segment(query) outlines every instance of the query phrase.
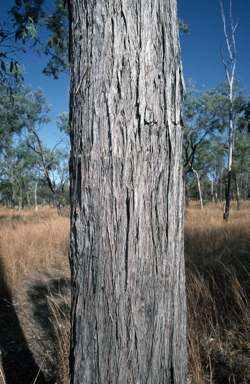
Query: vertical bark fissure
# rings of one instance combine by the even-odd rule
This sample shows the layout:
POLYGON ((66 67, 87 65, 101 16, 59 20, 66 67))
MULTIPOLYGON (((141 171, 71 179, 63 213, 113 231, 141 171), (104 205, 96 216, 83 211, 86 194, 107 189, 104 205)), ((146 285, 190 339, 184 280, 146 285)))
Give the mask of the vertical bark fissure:
POLYGON ((128 267, 129 241, 129 235, 130 217, 130 200, 128 188, 127 187, 126 205, 127 224, 126 230, 126 234, 125 253, 125 288, 127 291, 128 277, 128 267))

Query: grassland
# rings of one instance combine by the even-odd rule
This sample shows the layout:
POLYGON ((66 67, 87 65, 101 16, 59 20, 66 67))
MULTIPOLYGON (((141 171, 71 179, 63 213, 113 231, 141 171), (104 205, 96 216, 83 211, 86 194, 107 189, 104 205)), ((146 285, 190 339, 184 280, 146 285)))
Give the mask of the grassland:
MULTIPOLYGON (((68 252, 69 248, 69 211, 60 217, 52 209, 44 208, 37 212, 25 210, 21 212, 0 209, 0 330, 1 368, 7 384, 34 382, 40 366, 42 368, 36 383, 68 384, 68 368, 67 359, 69 348, 69 311, 70 301, 68 252)), ((192 202, 185 212, 185 249, 186 271, 187 313, 188 377, 189 383, 250 383, 250 202, 238 212, 236 202, 232 202, 229 223, 224 223, 222 217, 223 205, 207 204, 201 212, 198 203, 192 202)))

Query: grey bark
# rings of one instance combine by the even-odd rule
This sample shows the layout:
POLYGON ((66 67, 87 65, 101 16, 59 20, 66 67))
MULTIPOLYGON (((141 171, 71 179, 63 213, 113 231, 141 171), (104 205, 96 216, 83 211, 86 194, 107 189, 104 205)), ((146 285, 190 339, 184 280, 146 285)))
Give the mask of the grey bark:
POLYGON ((216 182, 215 189, 215 202, 217 206, 218 198, 217 188, 217 184, 216 182))
POLYGON ((235 181, 236 185, 236 191, 237 203, 238 211, 240 211, 240 192, 239 183, 237 179, 237 176, 235 181))
POLYGON ((189 164, 192 171, 193 173, 194 171, 195 177, 196 175, 198 189, 199 195, 200 205, 201 211, 203 208, 203 203, 202 194, 202 190, 201 188, 199 176, 197 171, 193 168, 191 164, 189 164))
POLYGON ((232 39, 232 43, 230 45, 226 30, 226 25, 225 16, 221 0, 220 1, 221 11, 224 29, 224 32, 231 63, 230 68, 231 66, 231 76, 229 73, 228 66, 225 62, 221 45, 221 53, 222 61, 224 65, 227 79, 229 87, 229 116, 228 139, 228 144, 229 148, 228 153, 228 181, 227 185, 228 189, 226 193, 227 198, 226 199, 226 207, 224 215, 224 218, 227 222, 229 218, 230 202, 230 198, 232 178, 232 173, 231 168, 232 170, 233 150, 233 131, 234 127, 233 118, 233 88, 234 78, 236 63, 236 47, 234 34, 238 23, 234 26, 232 15, 232 4, 230 0, 230 22, 232 39))
POLYGON ((220 180, 220 201, 221 203, 223 201, 223 197, 221 196, 223 196, 222 191, 222 175, 221 173, 220 180))
POLYGON ((214 202, 214 195, 213 180, 213 174, 212 172, 211 186, 211 197, 212 205, 214 202))
POLYGON ((11 158, 10 160, 10 166, 11 172, 12 188, 12 194, 11 204, 12 206, 14 212, 15 210, 15 193, 14 180, 14 176, 13 163, 11 158))
POLYGON ((244 179, 244 202, 246 206, 247 193, 248 181, 246 176, 244 179))
POLYGON ((65 186, 63 183, 61 187, 62 191, 63 203, 63 209, 65 209, 65 186))
POLYGON ((181 107, 183 82, 182 78, 176 0, 105 0, 69 0, 70 26, 71 94, 70 101, 71 159, 71 254, 70 258, 72 283, 71 340, 71 384, 103 383, 138 384, 186 383, 186 319, 183 232, 184 190, 182 156, 182 130, 181 107))
POLYGON ((22 196, 23 190, 21 184, 19 187, 19 211, 21 211, 22 207, 22 200, 23 202, 22 196))
POLYGON ((34 193, 35 207, 35 211, 38 211, 37 200, 37 183, 36 181, 34 189, 34 193))
POLYGON ((30 200, 28 190, 26 186, 25 189, 28 205, 28 209, 30 210, 30 200))

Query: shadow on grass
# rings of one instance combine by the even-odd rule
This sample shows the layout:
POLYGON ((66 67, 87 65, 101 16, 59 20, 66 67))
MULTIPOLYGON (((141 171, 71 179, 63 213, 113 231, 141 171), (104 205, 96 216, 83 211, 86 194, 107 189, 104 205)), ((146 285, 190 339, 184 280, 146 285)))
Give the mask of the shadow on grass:
MULTIPOLYGON (((6 384, 30 384, 34 382, 39 369, 29 348, 13 304, 10 289, 9 291, 3 264, 0 257, 0 343, 2 366, 6 384)), ((41 371, 36 383, 39 384, 44 384, 48 383, 41 371)))
POLYGON ((68 352, 67 348, 62 347, 66 338, 66 344, 68 344, 68 335, 64 331, 67 327, 70 314, 70 305, 67 299, 70 295, 70 279, 63 277, 53 278, 46 281, 39 281, 32 285, 27 293, 33 304, 33 315, 46 336, 47 351, 49 349, 49 355, 47 361, 47 367, 49 372, 53 373, 54 382, 61 383, 68 382, 68 352))

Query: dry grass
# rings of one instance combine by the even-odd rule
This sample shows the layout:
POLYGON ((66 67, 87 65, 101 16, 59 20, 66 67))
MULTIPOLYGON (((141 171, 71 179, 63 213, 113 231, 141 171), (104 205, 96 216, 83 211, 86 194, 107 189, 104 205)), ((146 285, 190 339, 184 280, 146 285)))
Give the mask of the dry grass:
POLYGON ((231 204, 229 223, 225 223, 222 218, 223 204, 216 205, 207 204, 203 211, 198 210, 198 205, 193 203, 185 212, 185 246, 186 268, 187 314, 188 367, 190 383, 250 383, 250 244, 250 211, 248 202, 248 208, 238 212, 234 203, 231 204))
MULTIPOLYGON (((0 329, 5 327, 5 334, 0 332, 0 350, 7 352, 6 358, 2 357, 2 371, 5 372, 6 382, 22 382, 21 376, 28 375, 27 371, 22 372, 22 364, 17 359, 16 349, 25 350, 29 366, 33 366, 33 383, 38 372, 37 383, 54 383, 59 378, 58 383, 68 383, 69 316, 70 299, 68 250, 69 252, 69 208, 65 211, 61 217, 52 209, 45 207, 37 212, 25 210, 19 212, 0 208, 0 308, 4 315, 0 317, 0 329), (12 354, 9 346, 10 336, 15 347, 12 354), (38 371, 44 361, 42 372, 38 371), (53 378, 48 379, 52 372, 53 378), (35 361, 31 361, 34 356, 35 361)), ((25 359, 21 352, 20 356, 25 359)))
POLYGON ((41 270, 50 273, 53 269, 62 270, 69 270, 67 258, 65 258, 69 249, 69 214, 59 217, 55 211, 49 208, 44 208, 38 212, 25 210, 20 212, 14 212, 11 210, 1 209, 0 214, 0 255, 8 284, 8 288, 14 293, 20 286, 25 281, 41 270))
MULTIPOLYGON (((228 225, 223 220, 223 205, 207 204, 201 212, 198 203, 192 203, 185 213, 185 248, 186 270, 187 315, 188 375, 190 383, 235 383, 239 384, 250 383, 250 217, 249 201, 245 209, 242 203, 242 211, 237 211, 236 203, 232 203, 228 225)), ((0 210, 1 236, 0 241, 0 252, 10 290, 14 293, 22 284, 40 271, 50 276, 69 276, 69 268, 67 257, 69 242, 69 215, 60 218, 53 210, 43 209, 37 213, 26 211, 14 214, 10 211, 0 210)), ((55 338, 55 359, 57 367, 57 383, 68 384, 69 322, 69 286, 64 286, 56 291, 50 285, 45 294, 50 313, 50 318, 55 338)))

